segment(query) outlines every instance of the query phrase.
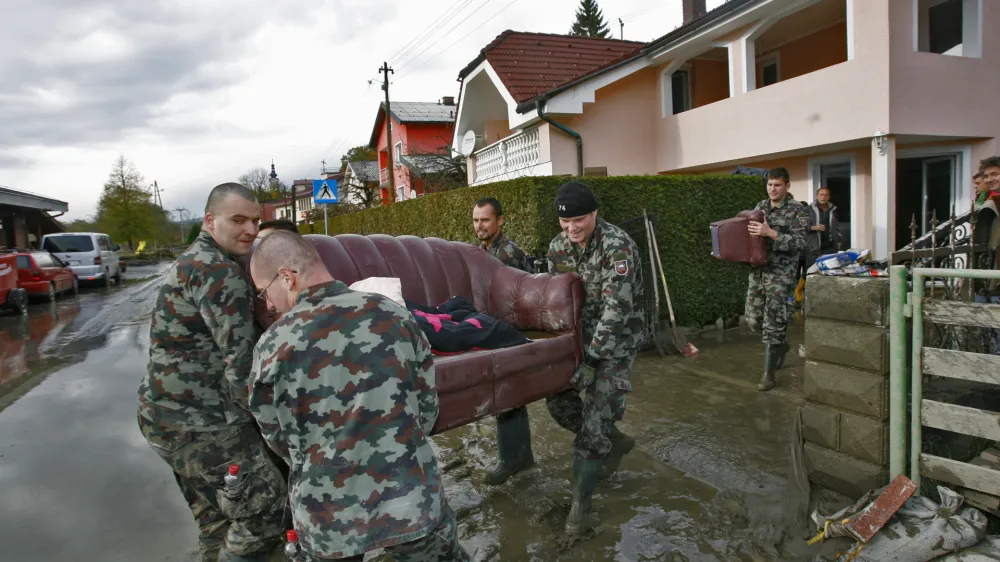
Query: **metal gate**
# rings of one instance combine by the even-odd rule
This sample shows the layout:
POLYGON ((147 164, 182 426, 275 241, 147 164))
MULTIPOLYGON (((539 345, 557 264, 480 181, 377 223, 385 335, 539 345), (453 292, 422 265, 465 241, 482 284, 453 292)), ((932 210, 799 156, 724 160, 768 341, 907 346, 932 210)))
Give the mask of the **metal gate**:
POLYGON ((912 269, 912 292, 907 292, 906 266, 893 266, 890 272, 891 294, 890 352, 890 478, 907 472, 905 450, 909 442, 909 477, 919 485, 922 475, 952 485, 994 495, 1000 494, 1000 470, 932 455, 922 451, 922 427, 934 428, 1000 442, 1000 413, 922 398, 925 375, 1000 386, 1000 355, 928 347, 924 345, 924 320, 936 324, 1000 330, 1000 305, 938 299, 924 295, 926 280, 943 279, 951 281, 962 279, 1000 280, 1000 270, 917 268, 912 269), (913 322, 910 335, 906 329, 907 317, 913 322), (907 365, 908 338, 911 342, 909 369, 907 365), (907 431, 907 398, 909 398, 909 427, 907 431))

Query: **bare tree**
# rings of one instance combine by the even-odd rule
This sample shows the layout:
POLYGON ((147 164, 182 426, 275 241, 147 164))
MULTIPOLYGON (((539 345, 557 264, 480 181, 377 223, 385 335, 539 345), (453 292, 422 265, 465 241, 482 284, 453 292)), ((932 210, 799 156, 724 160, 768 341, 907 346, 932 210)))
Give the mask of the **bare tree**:
POLYGON ((271 200, 271 194, 269 172, 265 169, 261 167, 256 167, 248 170, 238 178, 238 182, 246 187, 256 195, 259 201, 267 201, 271 200))
POLYGON ((446 145, 440 151, 427 153, 419 153, 405 156, 407 160, 412 163, 410 169, 413 176, 424 181, 424 193, 433 193, 468 187, 467 164, 466 157, 459 155, 454 156, 450 145, 446 145))

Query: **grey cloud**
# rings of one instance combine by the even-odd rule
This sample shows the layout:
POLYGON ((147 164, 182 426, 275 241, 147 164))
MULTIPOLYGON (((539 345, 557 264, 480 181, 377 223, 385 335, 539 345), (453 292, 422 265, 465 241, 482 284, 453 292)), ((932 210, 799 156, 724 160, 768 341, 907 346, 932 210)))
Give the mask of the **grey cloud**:
MULTIPOLYGON (((199 6, 199 13, 180 12, 168 2, 150 2, 143 0, 35 0, 29 8, 11 12, 0 29, 0 154, 23 145, 68 146, 99 145, 120 139, 124 131, 147 129, 163 104, 178 94, 213 94, 240 83, 251 70, 236 65, 247 52, 247 39, 268 23, 297 24, 310 22, 322 9, 351 14, 338 23, 337 37, 349 40, 350 36, 375 29, 372 23, 382 10, 387 10, 385 0, 347 9, 337 0, 321 4, 307 0, 232 4, 233 9, 224 14, 212 12, 213 1, 199 6), (94 32, 114 32, 131 49, 133 56, 108 62, 81 59, 82 41, 94 32), (54 94, 49 100, 40 91, 54 94)), ((210 123, 181 121, 155 133, 179 139, 218 130, 210 123)))

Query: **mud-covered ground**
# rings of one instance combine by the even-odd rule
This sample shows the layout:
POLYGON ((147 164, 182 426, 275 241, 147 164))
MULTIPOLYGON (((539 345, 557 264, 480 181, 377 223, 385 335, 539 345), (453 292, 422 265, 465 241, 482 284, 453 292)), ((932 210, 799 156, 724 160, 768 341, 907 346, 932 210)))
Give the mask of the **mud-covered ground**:
MULTIPOLYGON (((800 400, 803 362, 795 352, 801 340, 801 329, 793 331, 793 350, 773 392, 759 394, 755 388, 762 364, 762 346, 757 338, 740 332, 710 333, 694 341, 702 353, 696 358, 644 356, 637 361, 626 416, 619 426, 639 443, 610 480, 599 485, 594 497, 596 534, 590 540, 562 549, 558 535, 570 501, 571 435, 551 421, 543 401, 529 406, 536 467, 493 489, 478 482, 494 461, 494 423, 487 419, 436 438, 450 503, 458 515, 461 540, 477 561, 655 561, 809 560, 822 551, 806 549, 801 530, 787 533, 783 521, 789 498, 786 486, 793 413, 800 400)), ((149 448, 135 426, 136 390, 147 361, 149 315, 159 280, 157 267, 129 269, 129 278, 155 277, 119 288, 84 290, 80 296, 62 298, 55 304, 33 304, 27 316, 0 316, 0 537, 5 561, 67 560, 82 561, 172 561, 196 559, 196 528, 169 470, 149 448)))

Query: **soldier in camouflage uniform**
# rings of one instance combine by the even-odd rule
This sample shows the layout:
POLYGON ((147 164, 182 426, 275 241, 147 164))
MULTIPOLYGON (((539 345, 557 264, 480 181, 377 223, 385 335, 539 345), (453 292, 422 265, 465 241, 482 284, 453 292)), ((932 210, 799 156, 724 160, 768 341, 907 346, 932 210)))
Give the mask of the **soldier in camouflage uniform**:
POLYGON ((745 312, 748 325, 752 331, 762 333, 765 346, 764 373, 757 387, 759 391, 768 391, 774 387, 776 370, 781 368, 789 348, 787 341, 787 327, 790 314, 788 300, 794 293, 797 281, 798 256, 805 249, 810 223, 807 208, 789 195, 790 180, 787 170, 783 168, 775 168, 768 173, 767 189, 769 198, 758 203, 754 208, 765 213, 765 223, 750 222, 748 229, 751 235, 765 237, 768 250, 768 266, 751 269, 745 312))
POLYGON ((458 542, 455 519, 445 499, 439 467, 429 437, 440 410, 430 345, 410 313, 387 297, 352 290, 331 277, 312 244, 299 235, 278 230, 260 242, 251 259, 251 271, 258 289, 280 316, 254 349, 250 407, 268 443, 291 467, 290 481, 292 517, 304 561, 342 559, 360 562, 368 550, 383 548, 396 560, 408 562, 463 561, 471 559, 458 542))
POLYGON ((194 243, 180 256, 158 293, 150 331, 150 356, 147 372, 139 388, 138 422, 145 439, 174 471, 174 476, 200 528, 199 543, 202 561, 262 561, 282 540, 287 492, 279 466, 274 462, 249 412, 248 396, 251 351, 259 335, 252 313, 252 289, 247 275, 234 258, 249 251, 256 234, 260 208, 252 193, 238 183, 218 185, 209 196, 203 229, 194 243), (239 486, 222 491, 224 477, 230 464, 239 465, 239 486))
POLYGON ((646 327, 642 309, 643 285, 636 244, 627 233, 597 217, 598 202, 590 189, 581 182, 569 182, 558 189, 555 204, 563 231, 551 241, 547 256, 549 273, 576 272, 581 276, 585 290, 585 299, 581 316, 584 360, 573 377, 574 388, 547 400, 547 406, 554 419, 562 426, 574 433, 573 502, 566 526, 567 535, 579 535, 589 529, 591 497, 598 479, 607 478, 616 470, 622 457, 634 447, 634 440, 621 432, 613 425, 624 416, 627 396, 631 391, 630 375, 633 363, 645 334, 646 327), (581 400, 580 391, 586 391, 586 398, 581 400))
MULTIPOLYGON (((497 428, 497 448, 499 461, 495 468, 484 477, 484 485, 501 485, 515 474, 529 468, 534 465, 528 412, 526 407, 519 407, 496 416, 497 428)), ((530 273, 534 273, 534 268, 528 256, 512 241, 503 234, 504 216, 500 202, 494 198, 484 198, 477 201, 473 211, 473 224, 481 248, 498 259, 506 265, 530 273)))
POLYGON ((534 273, 534 268, 531 260, 515 243, 505 236, 503 232, 504 218, 500 202, 494 198, 485 198, 478 200, 473 210, 473 222, 477 237, 480 242, 479 246, 489 254, 499 259, 507 266, 516 268, 529 273, 534 273))

